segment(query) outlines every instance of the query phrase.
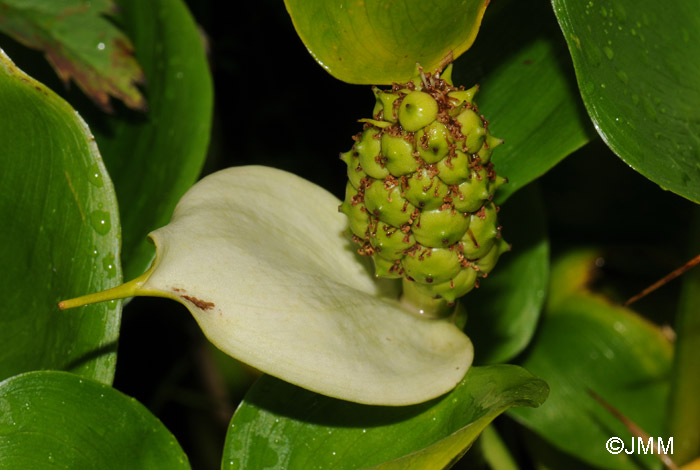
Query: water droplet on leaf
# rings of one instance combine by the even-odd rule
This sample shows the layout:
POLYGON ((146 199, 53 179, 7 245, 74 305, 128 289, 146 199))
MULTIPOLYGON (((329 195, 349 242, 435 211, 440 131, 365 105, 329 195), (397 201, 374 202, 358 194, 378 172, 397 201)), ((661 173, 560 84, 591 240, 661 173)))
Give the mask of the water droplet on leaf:
POLYGON ((91 212, 89 217, 90 223, 97 233, 101 235, 106 235, 110 231, 111 227, 110 215, 108 212, 100 210, 96 210, 91 212))
POLYGON ((103 268, 107 273, 107 277, 111 279, 116 276, 116 268, 115 259, 114 255, 108 255, 102 259, 103 268))
POLYGON ((628 84, 629 79, 627 75, 624 71, 620 70, 619 69, 616 73, 616 75, 625 85, 628 84))

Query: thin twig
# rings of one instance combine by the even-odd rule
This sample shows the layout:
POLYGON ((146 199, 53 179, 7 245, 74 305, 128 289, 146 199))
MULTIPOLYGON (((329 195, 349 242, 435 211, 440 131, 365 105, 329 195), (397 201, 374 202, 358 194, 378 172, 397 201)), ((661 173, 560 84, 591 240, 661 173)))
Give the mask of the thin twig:
POLYGON ((649 294, 687 271, 700 263, 700 254, 680 267, 676 269, 661 279, 626 301, 623 305, 628 306, 649 294))
POLYGON ((618 410, 613 405, 606 401, 599 395, 591 389, 588 389, 589 394, 600 404, 615 417, 636 437, 638 437, 647 442, 651 442, 652 447, 652 451, 662 462, 669 470, 681 470, 667 454, 659 452, 658 446, 644 430, 618 410))

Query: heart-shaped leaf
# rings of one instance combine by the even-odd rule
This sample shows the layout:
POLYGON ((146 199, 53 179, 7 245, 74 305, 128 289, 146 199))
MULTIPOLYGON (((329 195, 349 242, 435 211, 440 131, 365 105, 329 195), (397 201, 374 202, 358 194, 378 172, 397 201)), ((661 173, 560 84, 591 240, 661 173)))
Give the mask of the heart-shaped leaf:
POLYGON ((321 66, 338 79, 351 83, 366 84, 390 84, 394 82, 406 82, 415 74, 417 62, 430 72, 440 67, 446 56, 458 57, 471 46, 477 35, 488 0, 467 0, 457 3, 450 0, 435 0, 428 4, 419 0, 408 0, 401 2, 389 2, 378 0, 369 0, 346 2, 330 2, 323 0, 284 0, 298 34, 311 54, 321 66))
POLYGON ((422 402, 446 393, 464 376, 474 356, 470 340, 450 321, 426 318, 408 311, 395 298, 384 294, 345 235, 346 217, 338 212, 339 201, 325 190, 289 173, 264 167, 237 167, 215 173, 198 182, 180 201, 169 225, 151 233, 158 255, 148 273, 116 289, 61 303, 64 308, 112 298, 139 295, 170 297, 186 305, 210 340, 226 353, 263 371, 316 392, 348 400, 371 404, 400 405, 422 402))
POLYGON ((554 16, 546 2, 502 1, 491 6, 487 12, 479 39, 471 50, 455 62, 453 75, 456 83, 469 86, 477 82, 482 86, 476 100, 488 119, 490 132, 506 142, 493 152, 493 161, 499 174, 508 178, 509 182, 500 188, 496 198, 499 203, 504 201, 517 190, 545 173, 565 157, 588 142, 594 134, 577 90, 572 66, 554 16))
POLYGON ((222 468, 318 469, 339 466, 348 468, 406 469, 443 468, 464 454, 483 429, 498 415, 512 406, 539 406, 547 397, 548 385, 517 366, 499 365, 471 368, 462 382, 451 392, 442 398, 423 404, 406 407, 380 407, 355 404, 321 396, 264 375, 250 390, 231 421, 223 456, 222 468))
POLYGON ((71 79, 96 103, 105 110, 111 110, 110 96, 123 100, 128 107, 144 110, 148 105, 136 86, 144 81, 143 72, 132 54, 133 49, 129 39, 103 15, 115 13, 115 6, 112 0, 65 0, 58 2, 51 0, 38 0, 30 2, 23 0, 0 0, 0 31, 10 35, 28 47, 42 50, 62 81, 66 83, 71 79))
POLYGON ((94 119, 102 125, 93 126, 98 144, 114 183, 121 209, 123 255, 125 277, 129 279, 142 274, 153 260, 154 252, 152 244, 146 240, 146 234, 167 222, 178 200, 198 178, 206 156, 212 120, 213 99, 212 80, 200 34, 192 17, 181 0, 155 0, 146 2, 135 0, 119 0, 119 18, 134 44, 136 56, 143 66, 147 80, 145 88, 149 101, 149 111, 144 117, 121 113, 103 122, 102 116, 94 119))
POLYGON ((580 90, 587 109, 600 135, 614 152, 633 168, 665 189, 670 190, 695 202, 700 202, 700 89, 697 78, 700 74, 700 55, 696 47, 700 40, 700 16, 696 0, 678 0, 670 3, 651 0, 618 0, 613 3, 563 0, 552 0, 553 5, 574 62, 580 90))
POLYGON ((93 306, 72 316, 62 315, 55 305, 64 296, 108 288, 122 282, 119 260, 119 219, 114 191, 90 132, 83 121, 67 103, 17 68, 4 53, 0 51, 0 184, 3 189, 0 198, 0 213, 5 223, 0 233, 0 261, 4 272, 0 290, 3 301, 0 311, 0 379, 26 371, 45 368, 66 369, 108 383, 113 379, 120 314, 120 301, 93 306))
POLYGON ((175 439, 157 418, 152 415, 143 405, 106 385, 65 372, 41 371, 18 375, 0 383, 0 467, 11 469, 69 468, 74 470, 111 469, 188 469, 189 465, 186 457, 175 439))
POLYGON ((610 304, 608 300, 575 286, 581 286, 593 268, 597 253, 585 251, 563 258, 552 271, 552 293, 567 279, 567 294, 556 296, 556 302, 551 303, 534 341, 524 357, 522 365, 548 382, 552 391, 549 399, 536 414, 525 410, 511 410, 512 416, 557 448, 571 454, 597 468, 616 470, 633 469, 658 467, 660 463, 653 455, 628 455, 625 451, 614 455, 606 450, 605 442, 613 436, 621 437, 630 451, 632 435, 617 418, 593 398, 591 391, 598 395, 652 436, 664 436, 664 426, 669 385, 668 381, 672 348, 659 329, 630 310, 610 304))

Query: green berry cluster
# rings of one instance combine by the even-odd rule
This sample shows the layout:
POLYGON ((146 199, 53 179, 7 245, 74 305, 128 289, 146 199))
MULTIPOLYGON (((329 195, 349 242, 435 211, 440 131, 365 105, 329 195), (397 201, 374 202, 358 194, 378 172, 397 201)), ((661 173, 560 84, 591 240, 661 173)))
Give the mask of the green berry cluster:
POLYGON ((348 216, 350 229, 361 254, 373 257, 376 277, 404 279, 415 284, 413 288, 426 296, 451 302, 465 294, 493 269, 499 257, 510 246, 503 240, 497 218, 499 208, 492 202, 494 193, 506 180, 495 173, 491 159, 492 150, 503 141, 490 135, 487 122, 473 101, 479 85, 467 89, 453 86, 450 65, 443 73, 425 74, 419 68, 420 76, 406 83, 393 85, 390 91, 373 88, 376 100, 372 119, 362 119, 364 129, 353 138, 355 142, 351 150, 340 155, 347 166, 348 181, 345 199, 339 209, 348 216))

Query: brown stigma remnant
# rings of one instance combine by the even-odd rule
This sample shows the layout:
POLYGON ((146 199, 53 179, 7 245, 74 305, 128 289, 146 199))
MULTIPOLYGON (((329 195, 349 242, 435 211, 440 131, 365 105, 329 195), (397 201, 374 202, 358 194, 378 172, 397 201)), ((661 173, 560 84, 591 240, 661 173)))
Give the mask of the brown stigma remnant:
POLYGON ((182 298, 192 303, 199 308, 206 311, 215 308, 215 304, 212 302, 208 302, 189 295, 181 295, 181 299, 182 298))

